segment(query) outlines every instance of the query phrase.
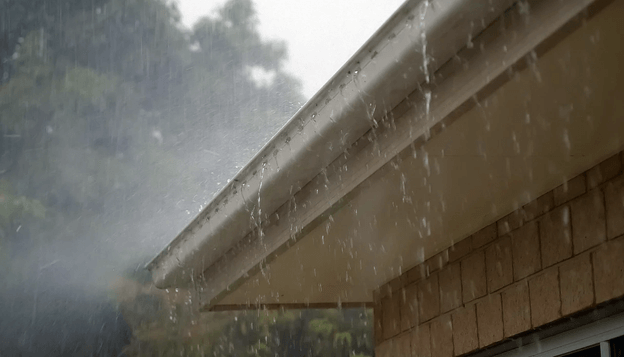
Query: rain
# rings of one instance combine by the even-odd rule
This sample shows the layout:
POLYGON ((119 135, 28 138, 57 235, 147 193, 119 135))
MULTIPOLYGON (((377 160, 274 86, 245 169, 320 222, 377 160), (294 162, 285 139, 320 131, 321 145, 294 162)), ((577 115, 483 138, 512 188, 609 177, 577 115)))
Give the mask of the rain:
POLYGON ((421 357, 498 356, 622 356, 624 349, 624 116, 624 73, 621 69, 624 1, 406 0, 374 5, 356 2, 289 5, 270 0, 0 0, 0 356, 417 356, 421 357))

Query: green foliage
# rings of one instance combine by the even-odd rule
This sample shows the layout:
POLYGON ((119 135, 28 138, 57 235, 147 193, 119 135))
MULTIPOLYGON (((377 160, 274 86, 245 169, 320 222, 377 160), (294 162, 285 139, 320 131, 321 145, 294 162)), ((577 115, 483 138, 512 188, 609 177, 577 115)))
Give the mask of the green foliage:
POLYGON ((18 222, 28 216, 37 219, 44 219, 46 215, 46 209, 40 201, 23 196, 17 196, 11 193, 11 188, 9 183, 4 180, 0 180, 0 226, 1 232, 5 232, 15 226, 14 222, 18 222))
POLYGON ((371 325, 372 311, 364 309, 287 310, 283 311, 252 310, 236 312, 210 312, 198 313, 186 303, 193 293, 184 290, 172 291, 152 290, 152 294, 146 295, 148 285, 138 282, 144 278, 138 277, 123 281, 117 288, 119 292, 119 299, 124 315, 133 328, 135 336, 132 343, 126 350, 127 355, 135 356, 166 355, 172 353, 194 356, 300 356, 323 357, 372 356, 371 325))
POLYGON ((315 319, 310 322, 310 327, 312 332, 316 334, 320 335, 326 338, 331 335, 334 331, 334 325, 329 321, 325 318, 321 319, 315 319))
MULTIPOLYGON (((197 179, 223 165, 213 161, 211 169, 202 164, 186 163, 189 152, 229 152, 232 148, 214 148, 219 144, 213 127, 231 128, 231 145, 258 147, 285 121, 301 99, 295 86, 280 89, 286 79, 290 84, 296 83, 281 72, 281 62, 285 54, 282 45, 262 41, 257 33, 254 10, 251 1, 232 1, 224 7, 219 18, 202 20, 190 34, 180 29, 178 12, 173 6, 159 0, 97 0, 88 6, 72 1, 62 3, 51 0, 50 5, 64 10, 62 22, 55 11, 44 11, 9 0, 1 4, 23 24, 3 30, 5 35, 14 40, 15 52, 3 58, 11 67, 10 76, 0 88, 0 126, 2 133, 21 138, 18 147, 0 154, 0 173, 4 159, 11 169, 5 175, 24 195, 65 211, 89 210, 101 213, 122 197, 130 195, 139 203, 155 196, 172 195, 184 202, 185 193, 207 185, 197 179), (259 87, 249 75, 248 67, 258 65, 274 71, 284 79, 271 88, 259 87), (236 133, 237 127, 263 134, 249 140, 236 133), (29 19, 33 15, 41 19, 40 27, 29 19), (195 43, 199 50, 191 50, 195 43)), ((251 151, 241 156, 241 160, 251 156, 251 151)))
POLYGON ((345 345, 350 346, 352 341, 352 338, 350 333, 345 331, 346 332, 340 332, 335 334, 334 337, 334 344, 337 345, 345 345))
MULTIPOLYGON (((299 356, 326 357, 373 356, 373 347, 370 341, 370 329, 366 324, 367 316, 372 312, 361 309, 347 310, 309 310, 278 312, 252 311, 237 313, 204 313, 196 316, 196 325, 202 329, 193 329, 193 333, 183 336, 187 330, 184 325, 177 324, 177 329, 166 333, 159 333, 152 325, 139 334, 128 350, 138 351, 140 345, 148 351, 160 351, 164 350, 185 351, 186 355, 237 356, 299 356), (195 345, 199 348, 192 353, 187 347, 199 341, 204 341, 195 345), (169 341, 164 344, 163 337, 169 341)), ((180 319, 183 310, 177 310, 176 319, 180 319)), ((139 353, 136 355, 148 355, 139 353)))
MULTIPOLYGON (((156 252, 146 249, 144 242, 159 234, 169 238, 179 231, 210 198, 219 182, 224 182, 293 114, 303 100, 298 82, 282 70, 287 50, 283 43, 263 40, 258 32, 258 24, 252 0, 229 0, 214 17, 201 19, 191 30, 182 29, 177 8, 163 0, 0 0, 0 22, 9 16, 12 21, 0 23, 0 147, 0 223, 1 285, 19 286, 27 279, 29 271, 40 271, 41 261, 35 253, 58 243, 67 246, 83 244, 88 252, 101 250, 127 261, 116 262, 126 273, 156 252), (257 84, 251 73, 258 69, 274 75, 271 83, 257 84), (17 260, 3 259, 18 254, 16 247, 22 249, 17 260)), ((362 310, 251 311, 236 313, 197 313, 188 294, 153 290, 145 276, 128 273, 113 294, 133 331, 133 342, 125 349, 128 356, 210 355, 215 356, 331 356, 372 355, 370 312, 362 310)), ((91 256, 90 266, 109 257, 91 256)))

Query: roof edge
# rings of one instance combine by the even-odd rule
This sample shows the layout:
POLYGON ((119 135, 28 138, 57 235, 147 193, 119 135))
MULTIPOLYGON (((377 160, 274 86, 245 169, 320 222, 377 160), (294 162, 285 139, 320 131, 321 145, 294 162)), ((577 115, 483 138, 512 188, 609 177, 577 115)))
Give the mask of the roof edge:
POLYGON ((489 0, 440 0, 435 2, 414 0, 405 2, 394 14, 330 80, 254 157, 183 231, 158 255, 146 267, 152 272, 155 285, 161 288, 184 284, 216 262, 218 258, 252 231, 262 226, 268 215, 274 212, 340 155, 423 82, 438 68, 512 4, 513 0, 500 1, 492 5, 489 0))

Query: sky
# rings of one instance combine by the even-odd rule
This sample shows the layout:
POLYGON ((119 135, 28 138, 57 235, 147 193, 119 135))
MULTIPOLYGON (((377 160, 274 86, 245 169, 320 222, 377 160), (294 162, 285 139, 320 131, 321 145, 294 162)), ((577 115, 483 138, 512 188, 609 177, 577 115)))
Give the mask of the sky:
MULTIPOLYGON (((324 0, 304 1, 282 0, 255 0, 256 8, 258 14, 260 31, 263 38, 286 41, 289 52, 289 58, 285 68, 302 81, 304 95, 308 98, 312 97, 337 71, 374 33, 394 12, 402 4, 404 0, 324 0)), ((177 0, 184 24, 190 28, 199 17, 210 14, 226 1, 220 0, 177 0)))

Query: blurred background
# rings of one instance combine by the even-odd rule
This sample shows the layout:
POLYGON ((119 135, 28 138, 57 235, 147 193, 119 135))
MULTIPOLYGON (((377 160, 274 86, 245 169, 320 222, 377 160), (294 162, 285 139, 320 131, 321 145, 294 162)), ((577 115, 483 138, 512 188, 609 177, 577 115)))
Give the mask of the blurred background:
POLYGON ((401 2, 322 1, 303 5, 277 1, 230 0, 217 2, 193 0, 0 0, 0 356, 148 356, 171 355, 252 356, 299 355, 330 356, 372 356, 371 311, 356 309, 271 312, 195 313, 186 292, 156 290, 143 266, 172 240, 227 182, 330 77, 397 8, 401 2))

